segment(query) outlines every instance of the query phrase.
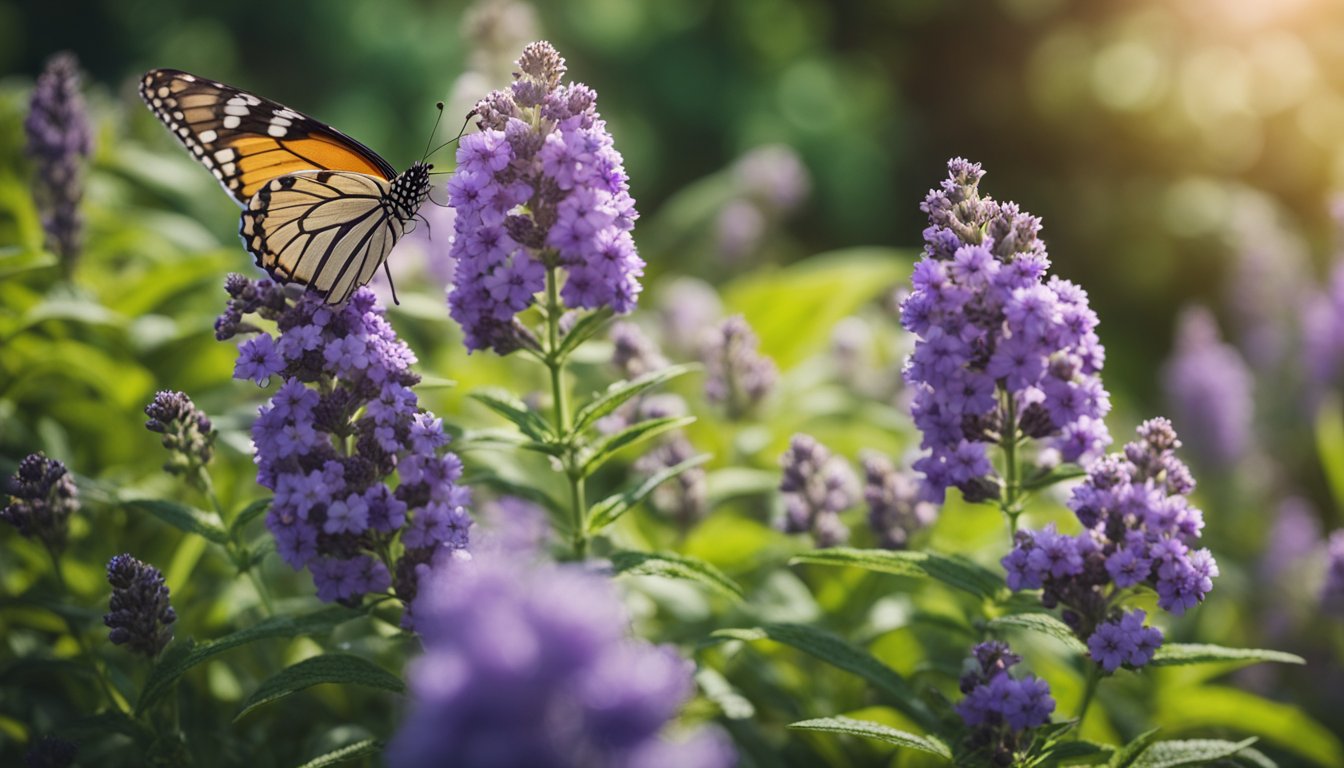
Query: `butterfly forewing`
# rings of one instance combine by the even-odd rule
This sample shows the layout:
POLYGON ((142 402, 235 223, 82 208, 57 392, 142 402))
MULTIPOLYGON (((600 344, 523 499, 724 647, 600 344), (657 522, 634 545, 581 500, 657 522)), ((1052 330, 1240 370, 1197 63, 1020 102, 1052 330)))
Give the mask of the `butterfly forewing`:
POLYGON ((231 86, 175 70, 159 69, 147 73, 141 81, 140 94, 152 111, 204 166, 214 174, 226 191, 242 206, 273 179, 300 171, 315 170, 351 171, 390 180, 396 173, 381 157, 355 140, 321 122, 282 105, 231 86))

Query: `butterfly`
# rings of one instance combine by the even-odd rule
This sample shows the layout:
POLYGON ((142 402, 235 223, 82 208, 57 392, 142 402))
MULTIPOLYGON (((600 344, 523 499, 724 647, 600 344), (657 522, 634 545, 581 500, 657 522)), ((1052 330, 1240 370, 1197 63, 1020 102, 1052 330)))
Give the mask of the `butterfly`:
POLYGON ((381 157, 358 141, 307 115, 234 87, 173 69, 155 69, 143 76, 139 93, 150 109, 242 208, 240 232, 244 245, 273 279, 305 285, 330 304, 343 304, 355 290, 371 280, 430 193, 430 165, 419 161, 400 175, 381 157))

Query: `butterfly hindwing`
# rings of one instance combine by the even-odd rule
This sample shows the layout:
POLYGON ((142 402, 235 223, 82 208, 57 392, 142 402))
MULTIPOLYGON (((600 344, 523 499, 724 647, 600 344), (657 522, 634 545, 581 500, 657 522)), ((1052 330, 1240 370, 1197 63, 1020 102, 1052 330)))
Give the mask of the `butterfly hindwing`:
POLYGON ((319 170, 349 171, 390 180, 396 175, 390 165, 373 151, 330 126, 280 104, 227 85, 172 69, 157 69, 147 73, 141 81, 140 94, 152 111, 204 166, 208 168, 237 202, 246 207, 248 200, 272 180, 300 171, 319 170))

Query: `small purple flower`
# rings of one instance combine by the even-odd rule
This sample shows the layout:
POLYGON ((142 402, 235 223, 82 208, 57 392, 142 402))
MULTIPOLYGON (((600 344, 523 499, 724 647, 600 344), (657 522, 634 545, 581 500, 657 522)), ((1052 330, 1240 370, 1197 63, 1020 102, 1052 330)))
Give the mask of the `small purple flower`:
POLYGON ((1330 535, 1327 545, 1326 572, 1321 594, 1321 602, 1326 611, 1337 617, 1344 617, 1344 530, 1336 530, 1330 535))
POLYGON ((265 386, 269 379, 284 370, 286 363, 271 335, 262 334, 247 340, 240 345, 238 358, 235 365, 234 378, 252 381, 261 386, 265 386))
POLYGON ((210 461, 213 455, 213 446, 216 435, 211 422, 202 410, 197 408, 188 396, 181 392, 164 390, 156 393, 153 401, 144 409, 149 419, 146 423, 146 429, 163 435, 162 444, 169 452, 169 461, 163 466, 166 472, 185 476, 189 481, 199 485, 200 480, 198 474, 210 461))
POLYGON ((131 650, 149 657, 156 657, 173 638, 171 625, 176 621, 176 614, 170 603, 169 591, 160 570, 127 554, 112 557, 107 566, 107 579, 113 588, 109 613, 104 616, 104 623, 110 628, 109 639, 115 645, 127 645, 131 650))
POLYGON ((1252 379, 1246 364, 1235 348, 1222 342, 1213 315, 1203 308, 1190 308, 1181 315, 1174 355, 1164 368, 1163 381, 1168 402, 1186 443, 1202 466, 1221 471, 1231 470, 1250 447, 1253 414, 1252 379))
POLYGON ((0 510, 0 519, 18 529, 19 533, 26 538, 36 538, 53 553, 60 553, 67 543, 69 518, 79 507, 78 492, 72 477, 63 462, 45 457, 41 452, 24 457, 15 474, 6 480, 4 490, 10 497, 8 504, 0 510))
POLYGON ((452 557, 426 583, 414 606, 426 654, 413 662, 409 676, 412 698, 410 713, 386 752, 391 768, 440 766, 446 753, 461 765, 488 765, 503 768, 578 768, 585 766, 644 768, 672 764, 698 768, 726 768, 734 762, 733 750, 715 730, 697 729, 674 752, 660 734, 693 693, 692 666, 668 646, 656 647, 628 636, 629 619, 610 581, 576 566, 530 565, 505 552, 452 557))
POLYGON ((1164 640, 1161 630, 1144 625, 1146 611, 1136 610, 1121 615, 1119 619, 1105 622, 1099 625, 1087 641, 1090 657, 1107 672, 1113 672, 1124 664, 1136 669, 1148 663, 1164 640))
POLYGON ((797 434, 791 438, 789 448, 781 458, 782 475, 779 489, 783 493, 785 512, 781 525, 786 533, 810 533, 818 547, 830 547, 844 544, 850 533, 838 515, 856 503, 858 495, 857 480, 846 461, 832 453, 809 435, 797 434))
POLYGON ((82 95, 78 61, 73 54, 66 52, 51 56, 38 80, 31 97, 24 127, 27 139, 26 153, 36 166, 35 193, 50 248, 59 255, 68 275, 81 247, 83 221, 78 209, 83 194, 85 162, 92 152, 92 129, 82 95))
POLYGON ((743 317, 738 315, 730 317, 718 326, 705 333, 700 350, 700 357, 706 368, 705 395, 710 402, 722 405, 730 419, 737 420, 749 415, 770 392, 777 378, 778 373, 774 361, 758 352, 759 339, 743 317))
POLYGON ((910 536, 933 523, 938 513, 937 506, 919 499, 919 482, 910 474, 898 470, 887 457, 873 452, 863 457, 862 463, 865 477, 864 497, 869 509, 868 521, 881 547, 889 549, 903 549, 908 545, 910 536))
POLYGON ((1014 754, 1030 742, 1028 731, 1048 723, 1055 707, 1048 683, 1032 674, 1016 679, 1010 673, 1010 669, 1022 660, 1003 643, 998 641, 987 641, 976 646, 966 664, 967 671, 961 676, 960 687, 965 697, 956 706, 957 713, 972 731, 968 739, 971 750, 985 750, 993 756, 992 765, 1009 764, 1014 754))
MULTIPOLYGON (((683 532, 705 517, 709 510, 707 474, 703 466, 695 466, 683 471, 675 477, 659 485, 650 497, 653 508, 674 521, 683 532)), ((635 470, 642 475, 651 476, 662 470, 681 464, 697 455, 697 451, 684 434, 678 431, 658 444, 635 462, 635 470)))

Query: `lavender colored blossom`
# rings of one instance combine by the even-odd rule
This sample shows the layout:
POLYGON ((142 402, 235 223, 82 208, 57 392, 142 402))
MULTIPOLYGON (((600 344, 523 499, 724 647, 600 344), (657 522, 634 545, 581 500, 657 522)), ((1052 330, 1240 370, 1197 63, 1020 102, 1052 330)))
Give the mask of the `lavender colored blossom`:
POLYGON ((971 730, 969 745, 972 750, 989 752, 991 765, 1010 765, 1013 755, 1029 743, 1028 731, 1048 723, 1055 706, 1048 684, 1034 675, 1014 679, 1009 670, 1022 660, 1000 641, 988 641, 975 646, 959 684, 964 697, 956 706, 957 713, 971 730))
POLYGON ((80 89, 81 83, 78 60, 69 52, 52 55, 38 79, 31 97, 24 128, 27 139, 26 152, 36 167, 35 193, 50 248, 59 255, 68 274, 81 247, 83 221, 78 209, 83 193, 84 164, 92 151, 92 130, 80 89))
POLYGON ((7 479, 3 490, 10 496, 9 502, 0 512, 0 519, 16 528, 24 538, 35 538, 53 553, 61 553, 67 543, 69 517, 79 509, 78 491, 63 462, 45 457, 42 453, 34 453, 24 458, 13 476, 7 479))
POLYGON ((637 216, 621 157, 595 107, 596 92, 581 84, 560 85, 566 70, 564 61, 548 42, 536 42, 525 47, 511 88, 489 93, 474 109, 480 131, 462 137, 457 154, 458 167, 449 185, 450 204, 457 212, 452 252, 456 265, 449 301, 452 317, 462 326, 468 350, 491 348, 504 355, 524 343, 515 316, 535 302, 535 295, 545 289, 548 271, 562 267, 566 276, 559 295, 568 309, 609 307, 619 315, 634 309, 644 262, 638 256, 631 233, 637 216))
POLYGON ((78 745, 73 742, 53 736, 44 736, 34 742, 24 754, 24 768, 70 768, 78 754, 78 745))
POLYGON ((849 538, 849 531, 838 515, 855 504, 858 496, 857 481, 848 463, 807 434, 796 434, 791 438, 789 448, 781 458, 782 475, 779 487, 784 499, 783 530, 788 533, 810 533, 818 547, 830 547, 842 544, 849 538))
POLYGON ((1294 571, 1304 562, 1310 559, 1322 542, 1322 529, 1317 512, 1311 502, 1301 496, 1290 496, 1282 500, 1277 506, 1274 520, 1260 559, 1259 574, 1265 582, 1276 585, 1289 594, 1300 590, 1300 583, 1294 577, 1294 571))
POLYGON ((420 380, 410 369, 416 358, 388 324, 371 290, 361 289, 343 306, 333 307, 306 293, 291 301, 283 289, 267 280, 251 281, 235 275, 225 284, 232 299, 215 326, 220 339, 249 331, 257 334, 241 345, 238 378, 282 381, 251 427, 259 484, 276 493, 266 519, 281 558, 296 570, 309 569, 321 600, 357 605, 366 594, 392 590, 407 605, 415 598, 420 577, 447 552, 468 546, 470 490, 458 484, 463 468, 457 456, 443 450, 449 439, 439 418, 421 408, 412 387, 420 380), (259 332, 244 318, 253 313, 276 324, 279 336, 259 332), (243 368, 242 361, 261 359, 265 374, 243 368), (387 480, 395 473, 399 480, 394 489, 387 480))
POLYGON ((1306 300, 1302 310, 1302 353, 1307 382, 1307 395, 1310 403, 1313 407, 1326 392, 1337 389, 1344 383, 1344 260, 1333 268, 1324 290, 1306 300))
POLYGON ((733 174, 738 186, 750 197, 760 201, 774 211, 787 212, 797 207, 807 198, 811 187, 810 175, 794 148, 781 144, 770 144, 753 148, 741 156, 734 165, 733 174))
POLYGON ((731 201, 724 205, 719 212, 715 224, 715 245, 719 258, 726 263, 739 262, 757 249, 768 228, 766 217, 757 206, 750 201, 740 199, 731 201))
POLYGON ((1337 530, 1330 534, 1327 545, 1325 578, 1321 593, 1321 603, 1323 608, 1334 616, 1344 618, 1344 530, 1337 530))
POLYGON ((409 675, 413 705, 386 753, 390 768, 416 768, 442 765, 446 754, 458 765, 531 768, 642 768, 673 764, 690 768, 725 768, 735 761, 730 745, 715 731, 700 728, 673 752, 660 735, 693 693, 692 668, 671 646, 656 647, 628 636, 629 618, 611 582, 576 565, 526 566, 492 553, 453 558, 427 581, 415 606, 426 654, 411 664, 409 675))
POLYGON ((887 457, 873 452, 863 457, 862 462, 865 476, 864 497, 869 509, 868 521, 881 547, 889 549, 903 549, 908 545, 911 535, 933 523, 938 513, 936 506, 919 498, 919 482, 911 474, 898 470, 887 457))
POLYGON ((1205 308, 1191 308, 1183 312, 1178 325, 1176 349, 1163 370, 1163 383, 1174 420, 1180 426, 1184 440, 1200 465, 1213 470, 1228 471, 1247 453, 1251 439, 1253 413, 1252 378, 1247 365, 1235 348, 1221 341, 1215 319, 1205 308))
MULTIPOLYGON (((650 499, 655 510, 673 520, 683 532, 687 530, 706 516, 709 510, 709 504, 706 472, 702 464, 683 471, 675 477, 659 485, 654 491, 650 499)), ((666 438, 635 462, 635 471, 647 477, 691 459, 698 453, 684 434, 677 432, 666 438)))
POLYGON ((913 290, 901 305, 902 325, 918 337, 906 365, 906 380, 915 390, 912 412, 928 454, 914 465, 924 476, 924 498, 941 504, 946 487, 957 487, 971 501, 995 498, 1002 482, 988 460, 987 448, 1024 437, 1035 438, 1070 462, 1084 462, 1110 443, 1102 418, 1110 410, 1109 397, 1100 379, 1104 353, 1095 330, 1098 320, 1081 288, 1056 276, 1047 278, 1049 260, 1039 234, 1040 219, 1021 211, 1015 203, 1000 203, 979 194, 980 166, 958 158, 949 162, 949 177, 927 195, 921 207, 929 215, 924 258, 914 267, 913 290))
POLYGON ((183 392, 166 390, 156 393, 153 401, 144 409, 149 419, 146 423, 146 429, 163 435, 162 444, 169 453, 169 459, 163 468, 171 474, 183 475, 195 482, 199 471, 209 463, 213 455, 213 446, 216 434, 208 417, 183 392))
POLYGON ((1124 664, 1137 669, 1149 662, 1163 641, 1163 633, 1159 629, 1143 625, 1147 614, 1141 609, 1124 613, 1117 619, 1100 623, 1087 641, 1090 657, 1107 672, 1113 672, 1124 664))
POLYGON ((679 277, 669 281, 660 281, 660 288, 656 296, 660 335, 665 347, 683 356, 697 355, 699 351, 699 341, 709 329, 720 321, 723 309, 718 295, 710 284, 696 278, 679 277))
POLYGON ((613 346, 612 362, 625 379, 632 379, 667 367, 669 363, 659 350, 654 342, 633 322, 618 322, 611 325, 610 336, 613 346))
POLYGON ((749 415, 770 392, 777 378, 777 370, 774 361, 758 352, 759 339, 743 316, 737 315, 728 318, 719 325, 706 333, 701 345, 700 356, 706 368, 705 395, 708 400, 724 407, 729 418, 736 420, 749 415))
POLYGON ((112 558, 107 565, 107 579, 113 588, 109 613, 104 616, 104 624, 110 628, 109 639, 115 645, 127 645, 130 650, 151 657, 157 656, 173 638, 171 625, 176 621, 176 614, 170 603, 169 591, 160 570, 127 554, 121 554, 112 558))

